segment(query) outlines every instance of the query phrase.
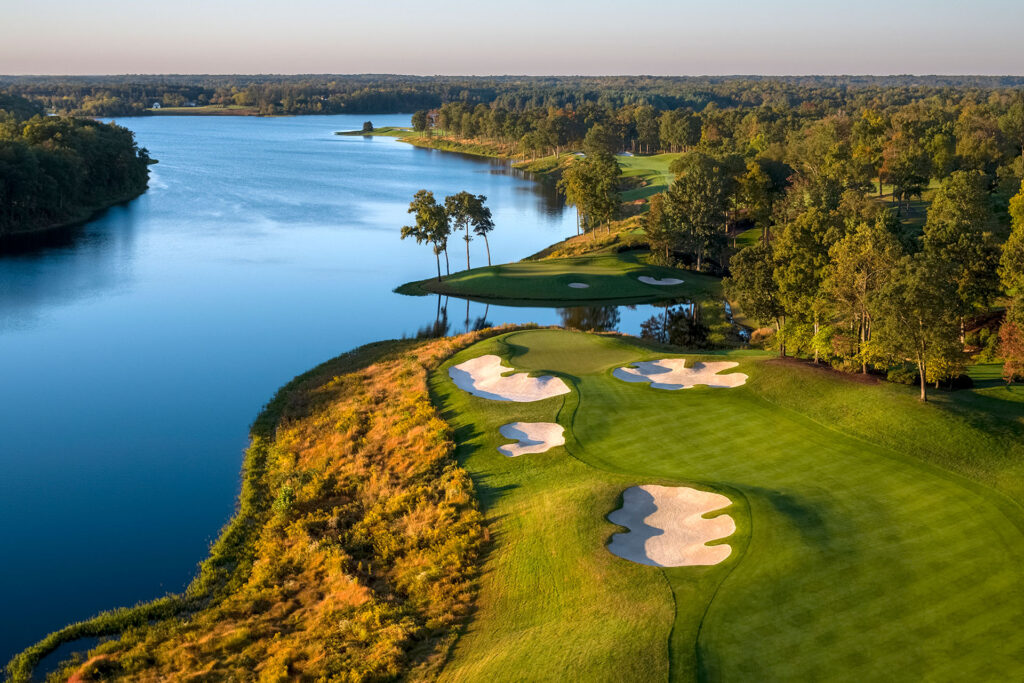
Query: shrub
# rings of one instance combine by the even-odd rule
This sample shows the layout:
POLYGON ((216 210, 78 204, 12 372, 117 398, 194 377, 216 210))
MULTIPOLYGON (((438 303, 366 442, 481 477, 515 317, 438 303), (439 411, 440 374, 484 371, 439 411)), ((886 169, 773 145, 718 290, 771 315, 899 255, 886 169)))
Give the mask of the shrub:
POLYGON ((887 374, 887 380, 894 383, 908 385, 916 385, 919 381, 919 374, 916 366, 908 364, 902 364, 890 369, 887 374))

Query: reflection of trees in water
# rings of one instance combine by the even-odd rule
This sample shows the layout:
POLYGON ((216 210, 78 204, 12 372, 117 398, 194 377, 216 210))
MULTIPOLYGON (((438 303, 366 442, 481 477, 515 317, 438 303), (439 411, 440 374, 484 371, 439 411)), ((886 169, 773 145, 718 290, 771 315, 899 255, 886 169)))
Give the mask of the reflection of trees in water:
POLYGON ((558 309, 558 314, 561 319, 563 326, 568 328, 589 331, 609 331, 614 330, 618 327, 620 320, 620 313, 617 306, 601 306, 599 307, 584 307, 562 308, 558 309))
POLYGON ((436 317, 434 322, 418 329, 414 338, 420 339, 437 338, 447 336, 450 329, 450 324, 448 320, 447 307, 447 296, 443 307, 441 303, 441 295, 438 295, 438 301, 436 317))
POLYGON ((685 303, 676 305, 666 304, 664 314, 653 316, 641 324, 641 337, 664 343, 691 348, 704 348, 708 346, 709 328, 703 320, 700 304, 696 303, 685 303))
MULTIPOLYGON (((481 316, 476 318, 473 322, 471 330, 474 331, 478 331, 492 326, 492 324, 487 318, 489 311, 489 304, 486 304, 484 314, 481 316)), ((468 307, 467 309, 467 322, 468 320, 468 307)))
POLYGON ((538 199, 538 208, 545 216, 558 217, 567 209, 564 198, 558 191, 556 183, 548 176, 537 176, 527 171, 510 166, 507 162, 503 161, 491 172, 530 181, 520 189, 533 195, 538 199))
MULTIPOLYGON (((448 297, 444 297, 444 303, 442 304, 442 296, 437 294, 438 300, 435 321, 418 329, 415 335, 417 339, 437 338, 447 336, 452 332, 452 325, 448 315, 448 297)), ((477 331, 490 327, 494 324, 487 319, 489 312, 489 303, 485 308, 484 315, 470 320, 470 303, 467 299, 465 317, 463 324, 466 331, 477 331)))

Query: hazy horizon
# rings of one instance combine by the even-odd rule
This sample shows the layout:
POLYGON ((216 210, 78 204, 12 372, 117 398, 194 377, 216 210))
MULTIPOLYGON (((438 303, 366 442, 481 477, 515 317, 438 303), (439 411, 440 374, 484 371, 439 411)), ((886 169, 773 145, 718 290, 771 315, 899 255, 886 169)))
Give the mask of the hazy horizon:
POLYGON ((343 77, 402 76, 430 78, 593 78, 737 78, 877 78, 898 77, 924 78, 937 77, 962 78, 978 77, 983 78, 1024 78, 1024 72, 1012 73, 956 73, 948 72, 836 73, 816 72, 771 74, 763 73, 666 73, 662 74, 642 73, 603 73, 599 74, 561 73, 468 73, 357 72, 194 72, 108 72, 76 73, 70 72, 0 73, 0 77, 58 77, 91 78, 137 76, 147 77, 204 76, 208 77, 231 76, 270 77, 297 77, 306 76, 315 77, 334 76, 343 77))
POLYGON ((295 0, 285 6, 268 0, 213 0, 202 5, 148 4, 114 0, 101 7, 64 0, 56 0, 44 6, 25 4, 5 10, 7 33, 0 42, 0 72, 13 75, 233 74, 290 74, 395 73, 415 75, 676 75, 681 76, 863 74, 894 75, 1016 75, 1024 73, 1024 50, 1020 48, 1019 27, 1024 24, 1024 3, 1007 0, 979 0, 968 6, 950 6, 919 0, 896 3, 868 0, 855 6, 833 1, 781 0, 771 5, 741 1, 713 6, 687 1, 668 6, 623 6, 602 0, 554 3, 525 0, 515 5, 481 2, 467 7, 454 0, 438 0, 422 10, 397 0, 382 0, 372 5, 341 6, 322 0, 295 0))

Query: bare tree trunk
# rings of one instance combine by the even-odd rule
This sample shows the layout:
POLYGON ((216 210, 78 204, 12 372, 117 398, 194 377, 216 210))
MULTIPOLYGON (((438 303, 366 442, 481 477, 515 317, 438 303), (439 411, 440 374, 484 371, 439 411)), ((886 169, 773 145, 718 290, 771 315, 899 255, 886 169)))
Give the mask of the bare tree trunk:
POLYGON ((491 257, 489 249, 489 244, 486 233, 484 233, 483 236, 485 240, 485 245, 487 253, 488 265, 489 266, 491 266, 491 257))
POLYGON ((926 365, 920 358, 917 363, 920 376, 920 401, 927 402, 926 385, 926 365))
MULTIPOLYGON (((814 364, 819 364, 819 353, 818 346, 816 340, 814 342, 814 364)), ((814 326, 814 334, 816 339, 819 330, 819 324, 818 315, 819 314, 815 313, 814 326)))
POLYGON ((447 249, 445 246, 444 253, 446 257, 446 274, 450 276, 450 264, 447 249))
POLYGON ((866 338, 866 325, 867 327, 866 317, 862 311, 860 318, 860 340, 858 348, 858 353, 861 357, 862 369, 861 374, 866 375, 867 373, 866 360, 863 355, 866 338))
POLYGON ((779 358, 786 358, 786 352, 785 343, 782 331, 784 324, 783 320, 779 318, 776 318, 776 330, 779 346, 779 358))
POLYGON ((439 254, 440 253, 435 250, 435 255, 437 262, 437 272, 438 282, 442 281, 441 280, 441 274, 440 267, 439 254))
POLYGON ((467 222, 466 229, 465 239, 466 245, 467 270, 471 269, 470 264, 470 245, 469 228, 467 222))

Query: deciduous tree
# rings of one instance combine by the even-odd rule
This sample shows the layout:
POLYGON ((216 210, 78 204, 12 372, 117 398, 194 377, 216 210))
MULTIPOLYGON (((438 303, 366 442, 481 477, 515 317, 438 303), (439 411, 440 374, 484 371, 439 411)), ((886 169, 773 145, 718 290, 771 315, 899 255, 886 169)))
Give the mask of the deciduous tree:
POLYGON ((418 244, 425 243, 431 244, 437 260, 438 281, 442 280, 441 276, 439 256, 441 252, 445 252, 447 264, 447 240, 450 233, 450 228, 444 207, 437 203, 432 192, 423 189, 416 192, 407 212, 415 215, 415 224, 411 226, 403 226, 401 230, 401 238, 411 237, 415 239, 418 244))

